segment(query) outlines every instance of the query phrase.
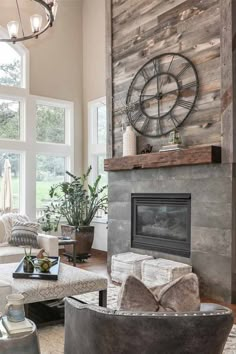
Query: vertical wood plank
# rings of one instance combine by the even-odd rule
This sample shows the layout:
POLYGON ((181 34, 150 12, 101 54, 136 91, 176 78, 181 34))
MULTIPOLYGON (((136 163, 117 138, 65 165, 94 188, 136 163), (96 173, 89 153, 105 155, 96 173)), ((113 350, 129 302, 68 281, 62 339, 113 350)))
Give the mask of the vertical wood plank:
POLYGON ((233 112, 233 88, 234 84, 233 61, 232 45, 233 25, 232 17, 233 13, 233 7, 232 0, 221 0, 221 68, 221 109, 222 131, 222 163, 229 163, 234 161, 234 135, 233 112))

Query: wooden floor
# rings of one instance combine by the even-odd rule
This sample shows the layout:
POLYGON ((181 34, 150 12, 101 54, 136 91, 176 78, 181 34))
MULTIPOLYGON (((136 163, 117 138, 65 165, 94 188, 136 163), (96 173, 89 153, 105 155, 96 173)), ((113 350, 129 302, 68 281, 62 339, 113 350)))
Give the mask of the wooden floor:
MULTIPOLYGON (((109 276, 107 270, 107 253, 102 251, 96 250, 92 250, 91 255, 91 257, 87 260, 81 263, 77 263, 77 267, 103 275, 107 277, 109 276)), ((66 257, 61 254, 60 254, 62 258, 62 262, 68 264, 72 265, 72 262, 68 262, 68 261, 67 257, 66 257)), ((60 252, 61 253, 64 251, 60 252)))
MULTIPOLYGON (((82 263, 77 263, 77 267, 103 275, 109 277, 109 275, 107 271, 107 253, 102 251, 94 250, 92 250, 91 256, 89 259, 82 263)), ((235 318, 234 322, 236 325, 236 304, 230 304, 220 303, 211 299, 207 298, 202 298, 201 301, 203 302, 218 303, 224 306, 231 308, 234 314, 234 318, 235 318)), ((62 262, 68 264, 73 264, 70 262, 68 262, 67 257, 61 255, 62 259, 62 262)))

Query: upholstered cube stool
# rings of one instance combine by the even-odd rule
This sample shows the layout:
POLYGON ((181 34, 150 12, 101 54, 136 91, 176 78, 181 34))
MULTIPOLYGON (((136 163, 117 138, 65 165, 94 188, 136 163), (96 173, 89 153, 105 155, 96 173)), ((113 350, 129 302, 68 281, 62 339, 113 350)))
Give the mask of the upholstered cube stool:
POLYGON ((167 283, 184 275, 192 272, 192 267, 186 264, 173 261, 159 258, 160 259, 145 260, 142 264, 142 280, 146 286, 150 287, 158 285, 162 285, 167 283))
POLYGON ((122 283, 128 275, 133 275, 141 279, 141 265, 143 261, 153 259, 153 257, 151 256, 138 254, 130 252, 129 252, 121 254, 115 255, 112 256, 111 269, 111 279, 116 282, 118 283, 122 283))

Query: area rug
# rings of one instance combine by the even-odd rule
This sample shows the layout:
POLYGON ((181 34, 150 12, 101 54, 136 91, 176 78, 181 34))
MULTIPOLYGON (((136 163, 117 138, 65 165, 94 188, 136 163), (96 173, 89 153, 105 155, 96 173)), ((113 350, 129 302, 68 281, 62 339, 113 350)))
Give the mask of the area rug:
MULTIPOLYGON (((41 354, 64 354, 64 325, 57 325, 59 326, 47 327, 39 329, 39 337, 41 352, 41 354)), ((236 325, 234 325, 227 342, 224 350, 223 354, 236 354, 236 325)), ((119 287, 112 284, 110 284, 108 290, 108 294, 107 301, 108 307, 114 309, 116 308, 118 292, 119 292, 119 287)), ((98 305, 98 292, 81 295, 75 297, 88 303, 98 305)))

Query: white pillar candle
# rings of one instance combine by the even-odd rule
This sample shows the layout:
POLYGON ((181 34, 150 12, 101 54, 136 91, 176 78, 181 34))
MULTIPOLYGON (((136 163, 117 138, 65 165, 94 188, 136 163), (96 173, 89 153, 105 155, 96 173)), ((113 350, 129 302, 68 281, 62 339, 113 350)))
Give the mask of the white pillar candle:
POLYGON ((123 156, 131 156, 136 155, 136 135, 131 126, 127 126, 125 133, 123 135, 123 156))

